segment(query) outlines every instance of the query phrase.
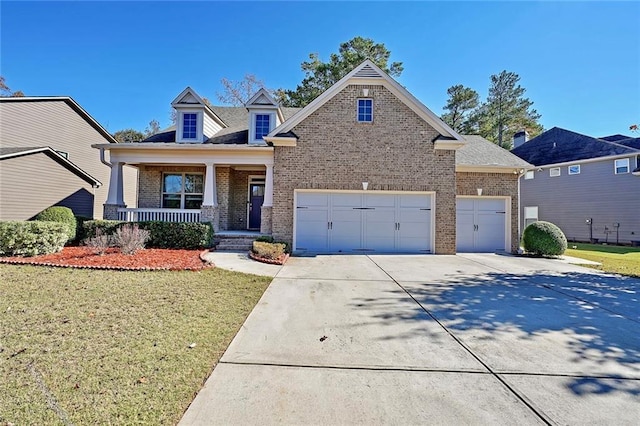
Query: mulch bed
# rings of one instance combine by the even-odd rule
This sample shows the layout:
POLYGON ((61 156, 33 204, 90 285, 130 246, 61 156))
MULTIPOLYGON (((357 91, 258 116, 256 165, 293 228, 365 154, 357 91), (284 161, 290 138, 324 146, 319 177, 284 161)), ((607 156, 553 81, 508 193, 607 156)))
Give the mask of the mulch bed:
POLYGON ((61 252, 45 255, 30 257, 6 257, 0 258, 0 263, 41 265, 49 266, 99 269, 132 270, 200 270, 214 266, 203 261, 200 250, 146 249, 140 251, 133 255, 125 255, 115 248, 108 249, 104 255, 97 254, 89 247, 65 247, 61 252))

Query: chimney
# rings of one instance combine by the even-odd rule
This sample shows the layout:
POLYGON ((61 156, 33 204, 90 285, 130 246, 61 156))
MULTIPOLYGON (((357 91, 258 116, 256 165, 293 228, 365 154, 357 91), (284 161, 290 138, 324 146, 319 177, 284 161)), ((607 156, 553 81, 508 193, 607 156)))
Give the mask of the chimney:
POLYGON ((513 148, 517 148, 523 144, 528 141, 529 136, 525 129, 514 134, 513 139, 513 148))

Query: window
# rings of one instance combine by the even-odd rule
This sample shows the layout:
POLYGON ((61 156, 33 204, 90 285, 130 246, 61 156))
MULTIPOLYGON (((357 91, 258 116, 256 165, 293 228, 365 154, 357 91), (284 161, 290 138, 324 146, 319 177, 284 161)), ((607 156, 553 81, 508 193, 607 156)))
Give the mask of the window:
POLYGON ((568 167, 568 173, 569 175, 573 175, 580 174, 580 165, 571 165, 569 166, 568 167))
POLYGON ((68 152, 61 151, 57 151, 55 152, 66 159, 69 159, 69 155, 68 152))
POLYGON ((197 113, 183 113, 183 118, 182 139, 197 139, 197 113))
POLYGON ((524 207, 524 224, 525 228, 532 223, 537 222, 538 220, 538 208, 537 206, 533 206, 531 207, 524 207))
POLYGON ((358 107, 357 122, 373 122, 373 110, 372 112, 373 104, 373 99, 358 99, 358 107))
POLYGON ((550 177, 557 177, 561 175, 561 170, 558 166, 557 168, 551 168, 550 171, 550 177))
POLYGON ((524 177, 526 181, 527 180, 534 179, 534 171, 531 170, 526 172, 524 177))
POLYGON ((203 201, 203 174, 173 173, 165 173, 163 177, 162 208, 191 209, 199 209, 203 201))
POLYGON ((615 160, 615 166, 614 164, 615 170, 615 174, 624 174, 629 172, 629 159, 627 158, 623 158, 625 159, 621 159, 615 160))
POLYGON ((265 136, 269 133, 270 129, 270 114, 256 114, 255 123, 255 140, 262 140, 263 136, 265 136))

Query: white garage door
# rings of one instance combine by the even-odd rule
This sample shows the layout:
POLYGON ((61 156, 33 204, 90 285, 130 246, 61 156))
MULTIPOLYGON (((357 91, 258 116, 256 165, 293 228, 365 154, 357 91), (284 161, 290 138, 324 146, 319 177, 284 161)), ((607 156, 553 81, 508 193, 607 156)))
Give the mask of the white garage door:
POLYGON ((298 252, 331 253, 395 252, 418 253, 431 253, 432 235, 432 196, 428 194, 391 194, 371 192, 301 192, 296 192, 296 210, 294 250, 298 252))
POLYGON ((458 252, 493 252, 506 250, 506 199, 484 198, 457 198, 456 228, 458 252))

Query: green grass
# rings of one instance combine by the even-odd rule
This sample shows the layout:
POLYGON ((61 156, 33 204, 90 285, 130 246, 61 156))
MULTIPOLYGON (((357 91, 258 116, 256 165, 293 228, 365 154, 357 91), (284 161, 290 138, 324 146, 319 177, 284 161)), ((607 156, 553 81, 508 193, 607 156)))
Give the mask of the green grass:
POLYGON ((634 247, 603 245, 575 243, 568 243, 569 248, 565 254, 571 256, 589 260, 601 263, 603 265, 595 267, 606 272, 616 273, 620 274, 640 277, 640 248, 634 247), (576 249, 572 249, 575 245, 576 249))
POLYGON ((0 265, 0 424, 175 424, 179 419, 268 285, 271 279, 214 269, 197 272, 117 272, 7 265, 0 265))

